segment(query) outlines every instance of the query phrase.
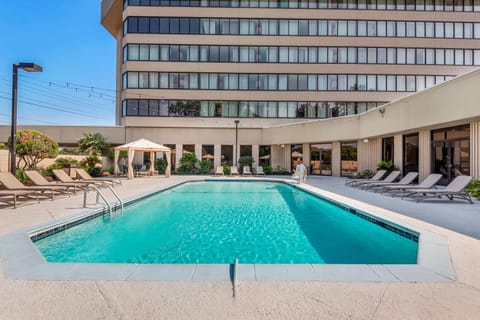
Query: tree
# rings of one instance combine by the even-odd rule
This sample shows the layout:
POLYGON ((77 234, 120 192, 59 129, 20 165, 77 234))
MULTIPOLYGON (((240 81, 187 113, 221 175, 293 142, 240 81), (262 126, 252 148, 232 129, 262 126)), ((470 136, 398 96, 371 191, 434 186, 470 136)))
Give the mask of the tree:
POLYGON ((104 137, 101 133, 87 133, 89 134, 84 133, 84 137, 78 141, 80 151, 86 152, 91 156, 100 156, 105 150, 109 148, 109 144, 107 141, 108 138, 104 137))
MULTIPOLYGON (((32 169, 36 170, 39 162, 46 158, 54 158, 58 155, 59 151, 58 143, 52 138, 45 134, 35 130, 19 130, 16 135, 16 154, 24 163, 23 169, 32 169)), ((10 148, 12 144, 12 137, 9 136, 8 145, 10 148)), ((18 166, 20 162, 16 164, 18 166)))

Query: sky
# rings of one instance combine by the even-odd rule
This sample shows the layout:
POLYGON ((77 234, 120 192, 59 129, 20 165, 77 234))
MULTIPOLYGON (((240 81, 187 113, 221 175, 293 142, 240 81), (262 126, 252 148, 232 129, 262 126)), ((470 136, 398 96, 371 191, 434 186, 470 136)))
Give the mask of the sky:
POLYGON ((43 67, 43 73, 30 73, 19 69, 18 86, 18 125, 114 125, 115 101, 115 82, 116 46, 114 38, 104 29, 100 22, 100 10, 101 0, 79 0, 75 1, 57 0, 23 0, 19 1, 2 1, 0 12, 0 125, 11 125, 12 64, 23 62, 33 62, 43 67))

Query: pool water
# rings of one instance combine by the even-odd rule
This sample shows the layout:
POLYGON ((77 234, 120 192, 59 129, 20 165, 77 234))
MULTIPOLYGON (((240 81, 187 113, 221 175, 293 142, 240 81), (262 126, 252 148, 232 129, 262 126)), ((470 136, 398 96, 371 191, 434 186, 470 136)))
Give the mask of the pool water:
POLYGON ((127 205, 123 215, 116 216, 104 215, 34 242, 48 262, 131 263, 151 264, 156 263, 232 263, 235 257, 241 263, 267 263, 272 264, 293 263, 346 264, 416 264, 418 243, 404 237, 297 188, 283 183, 248 181, 204 181, 187 183, 127 205))

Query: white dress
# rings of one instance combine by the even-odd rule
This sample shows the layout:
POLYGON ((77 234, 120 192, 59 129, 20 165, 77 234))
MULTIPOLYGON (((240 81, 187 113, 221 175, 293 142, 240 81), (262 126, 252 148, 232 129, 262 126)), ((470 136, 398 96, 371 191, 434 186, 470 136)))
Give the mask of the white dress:
POLYGON ((303 163, 301 163, 296 166, 295 175, 298 180, 298 183, 302 183, 305 182, 305 178, 306 168, 303 163))

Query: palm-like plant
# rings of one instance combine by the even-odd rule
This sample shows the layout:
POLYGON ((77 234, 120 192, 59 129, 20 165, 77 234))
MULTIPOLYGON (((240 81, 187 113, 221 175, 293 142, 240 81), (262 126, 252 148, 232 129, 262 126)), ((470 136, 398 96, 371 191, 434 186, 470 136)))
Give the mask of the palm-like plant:
POLYGON ((92 156, 97 156, 101 155, 104 150, 108 149, 109 145, 106 138, 100 133, 85 133, 83 137, 78 141, 80 151, 85 152, 92 156))

